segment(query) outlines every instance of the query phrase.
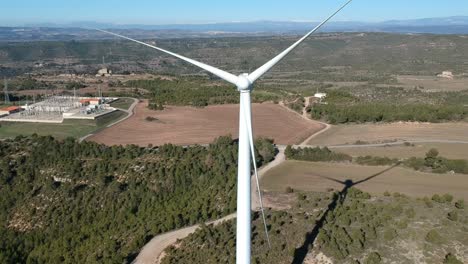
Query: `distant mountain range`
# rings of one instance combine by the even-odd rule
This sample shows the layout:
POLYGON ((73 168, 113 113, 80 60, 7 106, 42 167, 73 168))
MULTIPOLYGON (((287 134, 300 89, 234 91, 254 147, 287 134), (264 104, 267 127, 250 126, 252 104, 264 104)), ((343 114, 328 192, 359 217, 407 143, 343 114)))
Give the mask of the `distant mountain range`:
MULTIPOLYGON (((21 41, 44 40, 99 39, 103 37, 100 33, 84 29, 91 28, 112 29, 135 37, 146 38, 166 38, 199 37, 251 35, 294 34, 303 33, 319 23, 317 22, 264 21, 254 22, 236 22, 205 24, 179 24, 157 25, 143 25, 133 24, 125 25, 91 22, 77 22, 66 24, 32 24, 25 27, 0 27, 0 41, 21 41)), ((455 16, 457 17, 430 18, 407 20, 393 20, 382 22, 330 22, 323 28, 322 32, 373 32, 451 34, 468 34, 468 16, 455 16)))

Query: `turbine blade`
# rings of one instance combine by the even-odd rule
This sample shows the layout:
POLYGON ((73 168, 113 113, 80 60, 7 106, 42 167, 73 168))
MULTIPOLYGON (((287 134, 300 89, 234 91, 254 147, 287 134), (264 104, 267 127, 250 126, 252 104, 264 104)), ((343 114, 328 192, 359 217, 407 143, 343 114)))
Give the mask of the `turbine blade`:
POLYGON ((137 40, 118 34, 100 29, 95 29, 98 31, 125 39, 135 42, 171 55, 192 64, 209 72, 230 83, 236 85, 238 77, 232 74, 219 69, 214 67, 192 59, 183 56, 166 50, 149 44, 141 41, 137 40))
POLYGON ((350 3, 353 0, 348 0, 348 1, 330 16, 325 20, 322 22, 311 31, 288 48, 272 59, 256 70, 250 74, 249 74, 248 78, 252 83, 262 76, 267 72, 287 55, 302 42, 319 29, 327 22, 332 18, 350 3))
POLYGON ((253 132, 252 127, 251 116, 248 116, 247 111, 243 111, 245 116, 243 120, 246 120, 246 126, 248 130, 249 143, 251 152, 251 154, 256 182, 257 190, 261 209, 261 213, 265 231, 265 233, 269 248, 271 249, 271 245, 269 237, 265 214, 264 209, 262 196, 259 183, 259 179, 258 175, 257 166, 255 158, 255 153, 253 137, 253 132))

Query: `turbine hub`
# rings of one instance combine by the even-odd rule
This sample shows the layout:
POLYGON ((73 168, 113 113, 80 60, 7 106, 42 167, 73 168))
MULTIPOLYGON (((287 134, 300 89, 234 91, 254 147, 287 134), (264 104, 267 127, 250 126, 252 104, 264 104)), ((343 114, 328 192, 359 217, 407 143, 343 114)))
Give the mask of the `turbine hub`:
POLYGON ((248 79, 248 75, 249 74, 245 73, 238 76, 238 79, 236 84, 239 91, 248 91, 252 90, 252 82, 248 79))

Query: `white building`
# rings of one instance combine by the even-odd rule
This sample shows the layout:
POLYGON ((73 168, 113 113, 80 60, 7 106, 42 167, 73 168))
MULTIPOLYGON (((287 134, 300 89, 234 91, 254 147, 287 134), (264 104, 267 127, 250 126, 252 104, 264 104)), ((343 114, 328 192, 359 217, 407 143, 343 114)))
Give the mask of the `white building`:
POLYGON ((326 93, 315 93, 314 97, 321 99, 325 98, 327 95, 326 93))
POLYGON ((107 68, 104 68, 97 71, 99 72, 95 75, 98 77, 107 77, 111 75, 112 75, 112 71, 107 68))
POLYGON ((451 79, 455 78, 454 77, 453 73, 450 71, 443 71, 441 74, 437 75, 437 77, 451 79))

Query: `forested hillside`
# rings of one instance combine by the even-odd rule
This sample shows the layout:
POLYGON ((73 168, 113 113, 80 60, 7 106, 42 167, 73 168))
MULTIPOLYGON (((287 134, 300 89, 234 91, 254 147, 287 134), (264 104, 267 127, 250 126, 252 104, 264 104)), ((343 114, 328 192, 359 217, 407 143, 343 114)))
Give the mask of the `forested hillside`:
MULTIPOLYGON (((432 75, 447 70, 448 65, 456 74, 468 71, 467 58, 468 43, 465 36, 451 35, 435 35, 419 34, 411 35, 376 33, 332 33, 312 36, 306 41, 293 54, 272 70, 277 73, 286 72, 296 72, 288 77, 292 79, 307 79, 319 81, 349 81, 388 80, 388 75, 399 74, 432 75), (335 68, 326 68, 331 66, 342 66, 335 68)), ((104 56, 115 73, 129 72, 200 73, 198 68, 171 58, 160 52, 150 50, 128 41, 114 40, 96 41, 44 41, 34 42, 0 43, 0 58, 11 64, 0 69, 0 74, 11 74, 20 69, 12 63, 43 61, 47 68, 64 72, 66 67, 58 63, 60 58, 73 58, 72 66, 85 65, 85 67, 73 67, 74 71, 82 73, 94 73, 104 56)), ((163 39, 152 40, 160 47, 206 63, 236 74, 254 70, 296 41, 299 36, 273 36, 271 37, 237 37, 215 38, 163 39)), ((30 70, 37 71, 30 64, 30 70)), ((265 78, 269 78, 276 75, 270 74, 265 78)))
MULTIPOLYGON (((180 147, 171 145, 149 148, 113 146, 109 147, 88 142, 78 143, 72 138, 61 142, 49 137, 32 136, 0 141, 0 235, 0 263, 121 263, 131 261, 144 243, 157 234, 210 219, 214 219, 235 211, 236 201, 235 179, 237 152, 237 143, 228 137, 222 137, 209 146, 180 147)), ((260 140, 257 160, 264 163, 264 157, 271 159, 274 150, 270 141, 260 140)))
POLYGON ((442 92, 436 93, 408 92, 401 89, 393 88, 395 89, 376 89, 366 95, 356 96, 354 92, 341 91, 331 90, 324 102, 315 104, 310 108, 311 117, 315 119, 321 119, 333 124, 376 122, 385 122, 408 121, 431 122, 464 121, 468 120, 468 107, 466 104, 467 92, 452 93, 442 92), (384 95, 379 95, 378 90, 384 95), (455 94, 458 98, 458 100, 454 98, 455 94))
MULTIPOLYGON (((283 264, 298 263, 323 263, 314 258, 321 253, 332 263, 349 264, 412 263, 438 264, 443 263, 465 263, 468 254, 466 237, 468 233, 468 215, 463 200, 454 202, 452 195, 435 195, 431 198, 418 199, 410 198, 398 193, 391 194, 386 192, 384 197, 373 197, 368 193, 347 185, 340 192, 326 193, 296 192, 291 189, 287 190, 288 194, 281 194, 285 201, 290 201, 290 209, 278 211, 274 210, 267 210, 267 221, 271 244, 271 250, 267 245, 260 215, 254 214, 252 249, 252 263, 279 263, 283 264)), ((235 263, 235 222, 231 220, 215 227, 211 226, 202 226, 199 230, 168 249, 162 263, 166 264, 175 263, 235 263)))
MULTIPOLYGON (((142 88, 150 91, 149 100, 150 100, 149 107, 151 109, 158 110, 162 109, 165 105, 191 105, 197 107, 202 107, 214 104, 231 104, 239 102, 239 93, 234 85, 219 84, 207 78, 181 78, 170 80, 159 79, 128 81, 125 86, 142 88)), ((269 89, 258 87, 252 94, 252 102, 278 101, 287 94, 282 89, 269 89)))

